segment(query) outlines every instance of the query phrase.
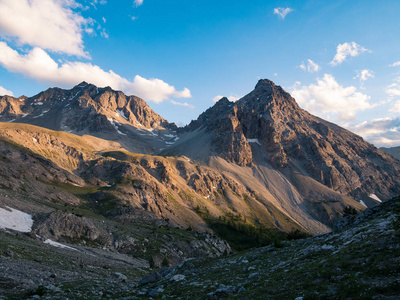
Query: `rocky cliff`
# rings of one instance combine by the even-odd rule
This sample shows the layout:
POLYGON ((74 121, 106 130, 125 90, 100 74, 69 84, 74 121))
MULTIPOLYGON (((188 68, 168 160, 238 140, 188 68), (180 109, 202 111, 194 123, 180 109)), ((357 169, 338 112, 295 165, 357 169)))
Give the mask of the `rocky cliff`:
MULTIPOLYGON (((235 103, 229 102, 225 97, 182 130, 187 133, 200 131, 213 134, 210 140, 210 155, 217 155, 241 166, 249 166, 260 163, 253 151, 259 145, 268 161, 275 169, 279 170, 287 176, 293 177, 295 172, 311 178, 337 192, 358 199, 363 199, 374 193, 383 199, 395 196, 400 189, 400 162, 349 131, 312 115, 300 108, 292 97, 279 86, 268 80, 260 80, 253 91, 235 103)), ((180 149, 176 146, 175 152, 180 154, 180 149)), ((186 149, 181 152, 185 153, 186 149)))

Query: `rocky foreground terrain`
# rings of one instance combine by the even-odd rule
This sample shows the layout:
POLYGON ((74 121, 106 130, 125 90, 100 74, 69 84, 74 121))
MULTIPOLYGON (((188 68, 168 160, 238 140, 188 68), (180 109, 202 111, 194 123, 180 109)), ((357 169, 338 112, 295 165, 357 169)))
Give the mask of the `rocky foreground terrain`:
POLYGON ((207 257, 187 260, 174 268, 151 269, 145 261, 111 253, 104 255, 95 263, 89 259, 98 255, 95 250, 90 250, 80 247, 75 250, 68 249, 46 250, 42 254, 37 253, 36 244, 27 241, 26 237, 9 233, 1 232, 1 270, 0 283, 2 287, 0 299, 100 299, 139 299, 143 298, 166 299, 218 299, 222 298, 237 299, 398 299, 400 292, 400 198, 396 198, 356 215, 349 215, 339 222, 332 233, 288 242, 277 242, 268 246, 231 254, 218 258, 207 257))

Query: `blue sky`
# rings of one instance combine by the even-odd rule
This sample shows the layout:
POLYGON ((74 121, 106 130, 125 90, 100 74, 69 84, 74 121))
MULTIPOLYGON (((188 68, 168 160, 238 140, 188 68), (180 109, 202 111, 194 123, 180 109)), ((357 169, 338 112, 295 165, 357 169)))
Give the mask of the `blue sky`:
POLYGON ((0 0, 0 94, 26 95, 31 96, 51 86, 70 88, 84 80, 100 86, 109 86, 144 98, 153 109, 169 121, 184 125, 214 104, 213 100, 225 95, 233 101, 251 91, 260 78, 269 78, 292 94, 300 105, 312 113, 352 130, 378 146, 400 146, 400 39, 398 34, 400 9, 400 1, 355 0, 351 1, 253 1, 145 0, 128 1, 96 0, 0 0))

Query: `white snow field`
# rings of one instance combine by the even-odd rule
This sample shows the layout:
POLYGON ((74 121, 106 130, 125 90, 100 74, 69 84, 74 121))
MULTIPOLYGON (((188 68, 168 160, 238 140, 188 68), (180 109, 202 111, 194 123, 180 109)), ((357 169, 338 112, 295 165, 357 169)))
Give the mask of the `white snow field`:
POLYGON ((6 207, 7 209, 0 208, 0 229, 10 229, 15 230, 21 232, 31 232, 31 230, 33 223, 32 216, 16 209, 11 208, 7 206, 6 207))

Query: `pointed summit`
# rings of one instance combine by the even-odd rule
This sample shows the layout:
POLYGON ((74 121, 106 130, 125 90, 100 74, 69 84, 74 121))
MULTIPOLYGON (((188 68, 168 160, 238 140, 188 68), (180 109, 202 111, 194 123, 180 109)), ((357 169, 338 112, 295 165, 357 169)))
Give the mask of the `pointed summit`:
POLYGON ((256 90, 261 89, 268 89, 272 90, 276 86, 274 82, 268 79, 260 79, 256 85, 255 88, 256 90))
POLYGON ((282 96, 285 98, 291 98, 290 94, 285 91, 281 86, 277 85, 272 81, 268 79, 262 79, 260 80, 259 80, 253 92, 258 93, 256 94, 261 95, 265 94, 268 95, 272 94, 275 96, 282 96))

